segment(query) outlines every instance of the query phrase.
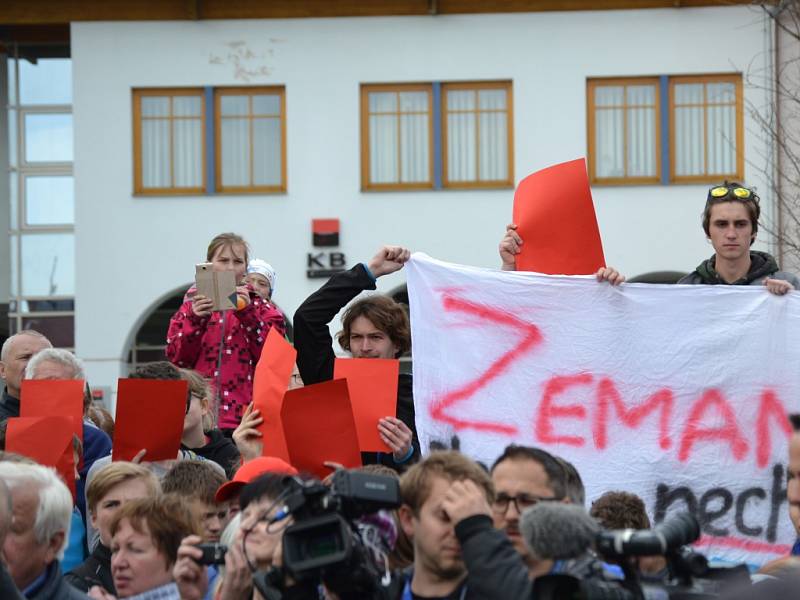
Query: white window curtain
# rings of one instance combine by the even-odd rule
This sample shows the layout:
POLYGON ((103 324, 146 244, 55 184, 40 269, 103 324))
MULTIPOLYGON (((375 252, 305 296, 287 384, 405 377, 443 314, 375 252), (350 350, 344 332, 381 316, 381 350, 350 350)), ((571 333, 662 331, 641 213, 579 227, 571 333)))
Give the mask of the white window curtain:
POLYGON ((451 182, 502 181, 508 179, 508 130, 507 91, 503 89, 457 90, 446 90, 447 164, 447 179, 451 182))
POLYGON ((718 83, 682 83, 674 85, 675 155, 675 176, 723 175, 736 173, 736 107, 735 84, 726 82, 718 83))
POLYGON ((197 188, 203 186, 203 176, 202 172, 203 156, 202 98, 195 96, 179 96, 169 97, 147 96, 141 98, 142 158, 142 187, 147 188, 197 188))
POLYGON ((595 145, 594 152, 596 177, 602 179, 641 177, 656 177, 658 172, 656 157, 657 132, 656 123, 657 116, 655 109, 656 85, 620 85, 598 86, 594 88, 595 132, 595 145))
POLYGON ((221 181, 223 187, 281 186, 282 181, 282 142, 280 96, 275 94, 231 95, 225 94, 220 98, 221 140, 221 181))
POLYGON ((430 161, 429 150, 430 143, 429 136, 429 94, 425 91, 409 91, 405 92, 369 92, 368 100, 370 184, 424 183, 430 181, 429 170, 430 161))

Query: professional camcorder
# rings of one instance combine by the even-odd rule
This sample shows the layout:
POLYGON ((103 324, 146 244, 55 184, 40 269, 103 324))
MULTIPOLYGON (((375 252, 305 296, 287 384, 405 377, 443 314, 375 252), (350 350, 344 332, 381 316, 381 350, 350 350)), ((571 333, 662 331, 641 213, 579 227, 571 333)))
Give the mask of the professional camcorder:
POLYGON ((624 578, 616 582, 603 581, 601 577, 568 575, 552 575, 539 578, 534 583, 534 597, 538 600, 558 599, 563 600, 642 600, 647 599, 674 600, 714 599, 733 586, 749 586, 749 573, 745 565, 721 568, 711 568, 704 556, 691 550, 688 546, 700 537, 700 527, 696 518, 690 513, 677 513, 651 530, 622 530, 600 531, 595 535, 594 546, 596 553, 605 560, 618 565, 624 573, 624 578), (644 582, 640 580, 633 557, 660 555, 666 557, 667 571, 662 580, 655 582, 644 582))
POLYGON ((381 553, 365 540, 359 518, 386 509, 398 508, 401 502, 398 479, 355 471, 340 470, 335 473, 331 488, 316 480, 305 480, 295 477, 287 477, 282 509, 277 518, 293 517, 294 522, 284 530, 282 542, 283 568, 257 573, 254 577, 255 585, 267 600, 282 599, 287 578, 298 585, 309 587, 323 583, 342 600, 359 599, 366 600, 383 598, 391 579, 385 557, 374 556, 381 553))

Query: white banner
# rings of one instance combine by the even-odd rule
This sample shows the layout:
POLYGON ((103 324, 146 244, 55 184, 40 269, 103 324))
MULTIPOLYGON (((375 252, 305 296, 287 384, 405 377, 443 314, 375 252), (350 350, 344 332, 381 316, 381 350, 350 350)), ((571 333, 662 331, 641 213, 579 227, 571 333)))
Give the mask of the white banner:
POLYGON ((406 266, 411 313, 416 421, 424 453, 436 442, 450 448, 455 440, 462 451, 490 466, 508 443, 539 446, 576 464, 587 489, 587 505, 607 490, 627 490, 643 497, 652 520, 688 507, 701 520, 704 535, 696 547, 711 556, 759 564, 788 553, 795 538, 786 503, 787 413, 800 411, 800 291, 777 297, 762 287, 628 284, 616 288, 589 277, 552 276, 481 269, 440 262, 417 252, 406 266))

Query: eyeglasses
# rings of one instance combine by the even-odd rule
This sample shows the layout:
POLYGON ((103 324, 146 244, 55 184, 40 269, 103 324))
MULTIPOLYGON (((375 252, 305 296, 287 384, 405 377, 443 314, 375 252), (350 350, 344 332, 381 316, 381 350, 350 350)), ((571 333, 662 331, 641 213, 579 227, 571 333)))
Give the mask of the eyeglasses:
POLYGON ((186 414, 188 415, 189 409, 190 411, 191 403, 193 398, 197 398, 198 400, 202 400, 202 398, 190 392, 190 393, 187 394, 186 407, 186 414))
POLYGON ((740 200, 746 200, 754 197, 754 193, 750 189, 742 187, 731 187, 726 185, 724 186, 718 186, 710 189, 708 195, 708 201, 718 201, 732 196, 740 200))
POLYGON ((494 511, 499 514, 505 514, 510 504, 513 503, 517 512, 521 514, 524 510, 533 506, 540 502, 560 502, 564 498, 554 497, 545 497, 533 495, 523 494, 516 496, 512 496, 505 494, 499 494, 495 499, 493 506, 494 511))

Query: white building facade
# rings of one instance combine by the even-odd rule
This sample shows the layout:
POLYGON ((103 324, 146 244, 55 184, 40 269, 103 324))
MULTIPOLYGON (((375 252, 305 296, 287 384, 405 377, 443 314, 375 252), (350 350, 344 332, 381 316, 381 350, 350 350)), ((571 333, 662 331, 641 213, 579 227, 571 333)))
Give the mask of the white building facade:
MULTIPOLYGON (((142 326, 159 306, 187 289, 213 235, 226 231, 241 233, 251 244, 253 255, 269 261, 279 274, 274 299, 290 319, 300 302, 325 281, 307 277, 311 252, 328 268, 331 251, 343 254, 348 267, 367 259, 384 243, 399 244, 450 262, 498 267, 497 245, 511 216, 514 185, 530 173, 553 164, 588 156, 595 204, 607 262, 631 277, 661 271, 689 271, 712 253, 699 224, 709 184, 728 174, 765 190, 773 149, 758 136, 747 106, 769 107, 770 91, 747 85, 748 73, 772 74, 774 24, 762 13, 746 6, 697 8, 458 15, 131 22, 74 22, 71 26, 75 208, 75 352, 85 361, 90 382, 113 390, 118 377, 125 375, 142 326), (312 219, 340 219, 339 247, 312 246, 312 219)), ((379 291, 393 291, 405 284, 402 272, 379 280, 379 291)), ((774 210, 768 196, 761 199, 767 221, 774 210)), ((757 247, 771 250, 765 234, 757 247)), ((149 332, 155 350, 158 332, 149 332)))

